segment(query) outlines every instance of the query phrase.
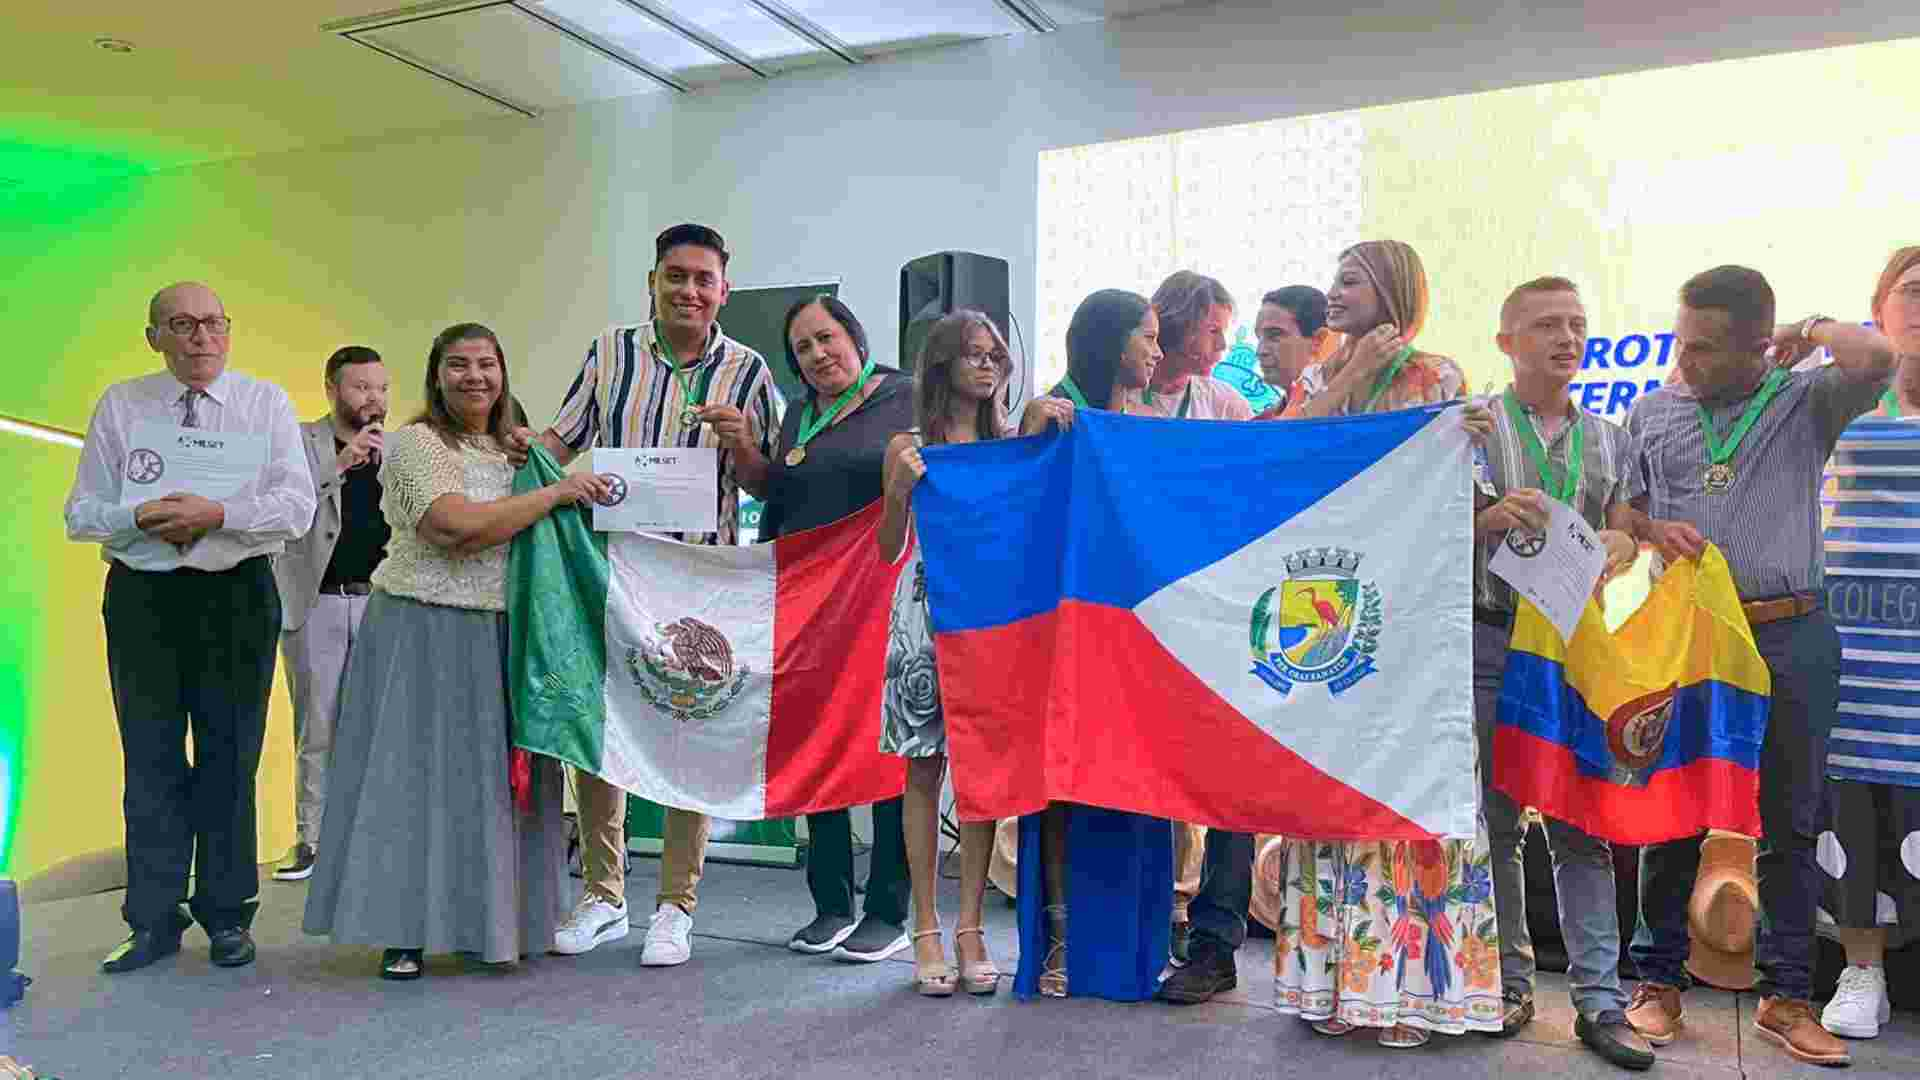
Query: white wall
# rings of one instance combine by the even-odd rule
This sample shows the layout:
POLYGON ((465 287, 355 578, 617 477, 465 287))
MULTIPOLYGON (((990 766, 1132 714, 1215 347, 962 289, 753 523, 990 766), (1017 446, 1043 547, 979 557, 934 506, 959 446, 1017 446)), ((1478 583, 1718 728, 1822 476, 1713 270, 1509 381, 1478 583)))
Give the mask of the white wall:
MULTIPOLYGON (((1050 147, 1735 56, 1920 34, 1920 4, 1873 0, 1806 14, 1788 0, 1694 9, 1647 0, 1579 3, 1406 2, 1344 5, 1336 14, 1287 14, 1280 4, 1235 2, 956 47, 861 66, 818 70, 691 95, 615 102, 531 121, 492 121, 449 132, 237 161, 144 178, 124 212, 88 226, 136 235, 167 229, 168 240, 126 251, 80 243, 74 255, 34 254, 85 287, 49 347, 69 362, 98 366, 101 385, 149 363, 123 324, 104 329, 82 314, 103 303, 134 311, 158 282, 187 275, 211 280, 241 320, 235 361, 258 370, 310 365, 313 379, 289 387, 317 410, 319 362, 339 342, 362 339, 386 350, 411 401, 425 344, 440 325, 468 317, 492 323, 506 339, 517 389, 537 419, 552 412, 587 339, 608 320, 643 317, 652 235, 665 223, 699 219, 719 226, 737 253, 732 278, 745 285, 835 275, 879 343, 895 340, 897 267, 911 256, 951 247, 987 252, 1012 261, 1016 315, 1032 334, 1036 153, 1050 147)), ((1703 125, 1735 102, 1695 102, 1703 125)), ((1806 133, 1781 131, 1783 152, 1806 133)), ((43 418, 80 427, 85 415, 43 418)))

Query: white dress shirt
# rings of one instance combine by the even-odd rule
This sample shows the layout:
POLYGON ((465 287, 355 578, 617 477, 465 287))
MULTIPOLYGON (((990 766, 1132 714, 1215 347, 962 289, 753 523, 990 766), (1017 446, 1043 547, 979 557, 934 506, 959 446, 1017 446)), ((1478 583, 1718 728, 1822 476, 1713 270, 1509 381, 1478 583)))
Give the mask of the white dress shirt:
POLYGON ((147 421, 181 426, 187 413, 182 398, 188 388, 168 370, 114 384, 103 394, 90 420, 65 513, 68 539, 101 543, 103 558, 141 571, 169 571, 185 567, 208 571, 226 570, 253 556, 276 554, 311 527, 316 507, 316 495, 291 400, 281 386, 227 369, 207 389, 195 408, 197 427, 212 432, 263 434, 267 437, 267 461, 257 476, 241 493, 218 501, 224 510, 224 524, 182 550, 135 527, 135 507, 121 505, 128 443, 134 425, 147 421))

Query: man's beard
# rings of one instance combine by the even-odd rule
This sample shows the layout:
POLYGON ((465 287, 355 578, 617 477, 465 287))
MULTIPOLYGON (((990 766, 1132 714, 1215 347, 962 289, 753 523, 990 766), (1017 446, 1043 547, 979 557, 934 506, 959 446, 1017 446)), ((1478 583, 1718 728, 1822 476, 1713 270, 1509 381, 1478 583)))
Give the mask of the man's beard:
POLYGON ((385 419, 385 410, 370 412, 364 409, 356 410, 349 410, 343 407, 336 407, 335 412, 336 419, 351 430, 357 432, 373 424, 383 423, 385 419))

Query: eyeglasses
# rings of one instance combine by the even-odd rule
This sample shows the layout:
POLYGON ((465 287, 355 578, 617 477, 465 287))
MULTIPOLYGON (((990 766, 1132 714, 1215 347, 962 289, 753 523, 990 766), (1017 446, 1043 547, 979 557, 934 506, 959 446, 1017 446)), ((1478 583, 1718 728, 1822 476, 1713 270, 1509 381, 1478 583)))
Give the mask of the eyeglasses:
POLYGON ((164 325, 170 332, 181 337, 191 337, 197 328, 206 330, 210 336, 223 336, 229 333, 232 325, 232 320, 224 315, 211 316, 198 319, 188 316, 181 315, 169 318, 164 325))
POLYGON ((963 354, 960 358, 961 363, 965 366, 986 370, 990 369, 997 370, 1004 369, 1009 361, 1008 353, 997 351, 984 353, 976 352, 970 352, 963 354))

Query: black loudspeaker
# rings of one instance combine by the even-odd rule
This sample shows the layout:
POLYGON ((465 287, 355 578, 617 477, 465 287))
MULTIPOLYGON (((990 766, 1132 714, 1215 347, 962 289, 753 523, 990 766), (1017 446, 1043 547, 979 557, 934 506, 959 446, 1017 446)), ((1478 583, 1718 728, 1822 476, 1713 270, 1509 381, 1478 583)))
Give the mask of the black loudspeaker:
POLYGON ((937 320, 957 309, 975 309, 985 312, 1005 340, 1012 341, 1009 332, 1010 292, 1008 263, 1004 260, 974 253, 949 251, 927 255, 906 263, 900 271, 900 341, 898 364, 902 371, 915 372, 926 334, 937 320))

